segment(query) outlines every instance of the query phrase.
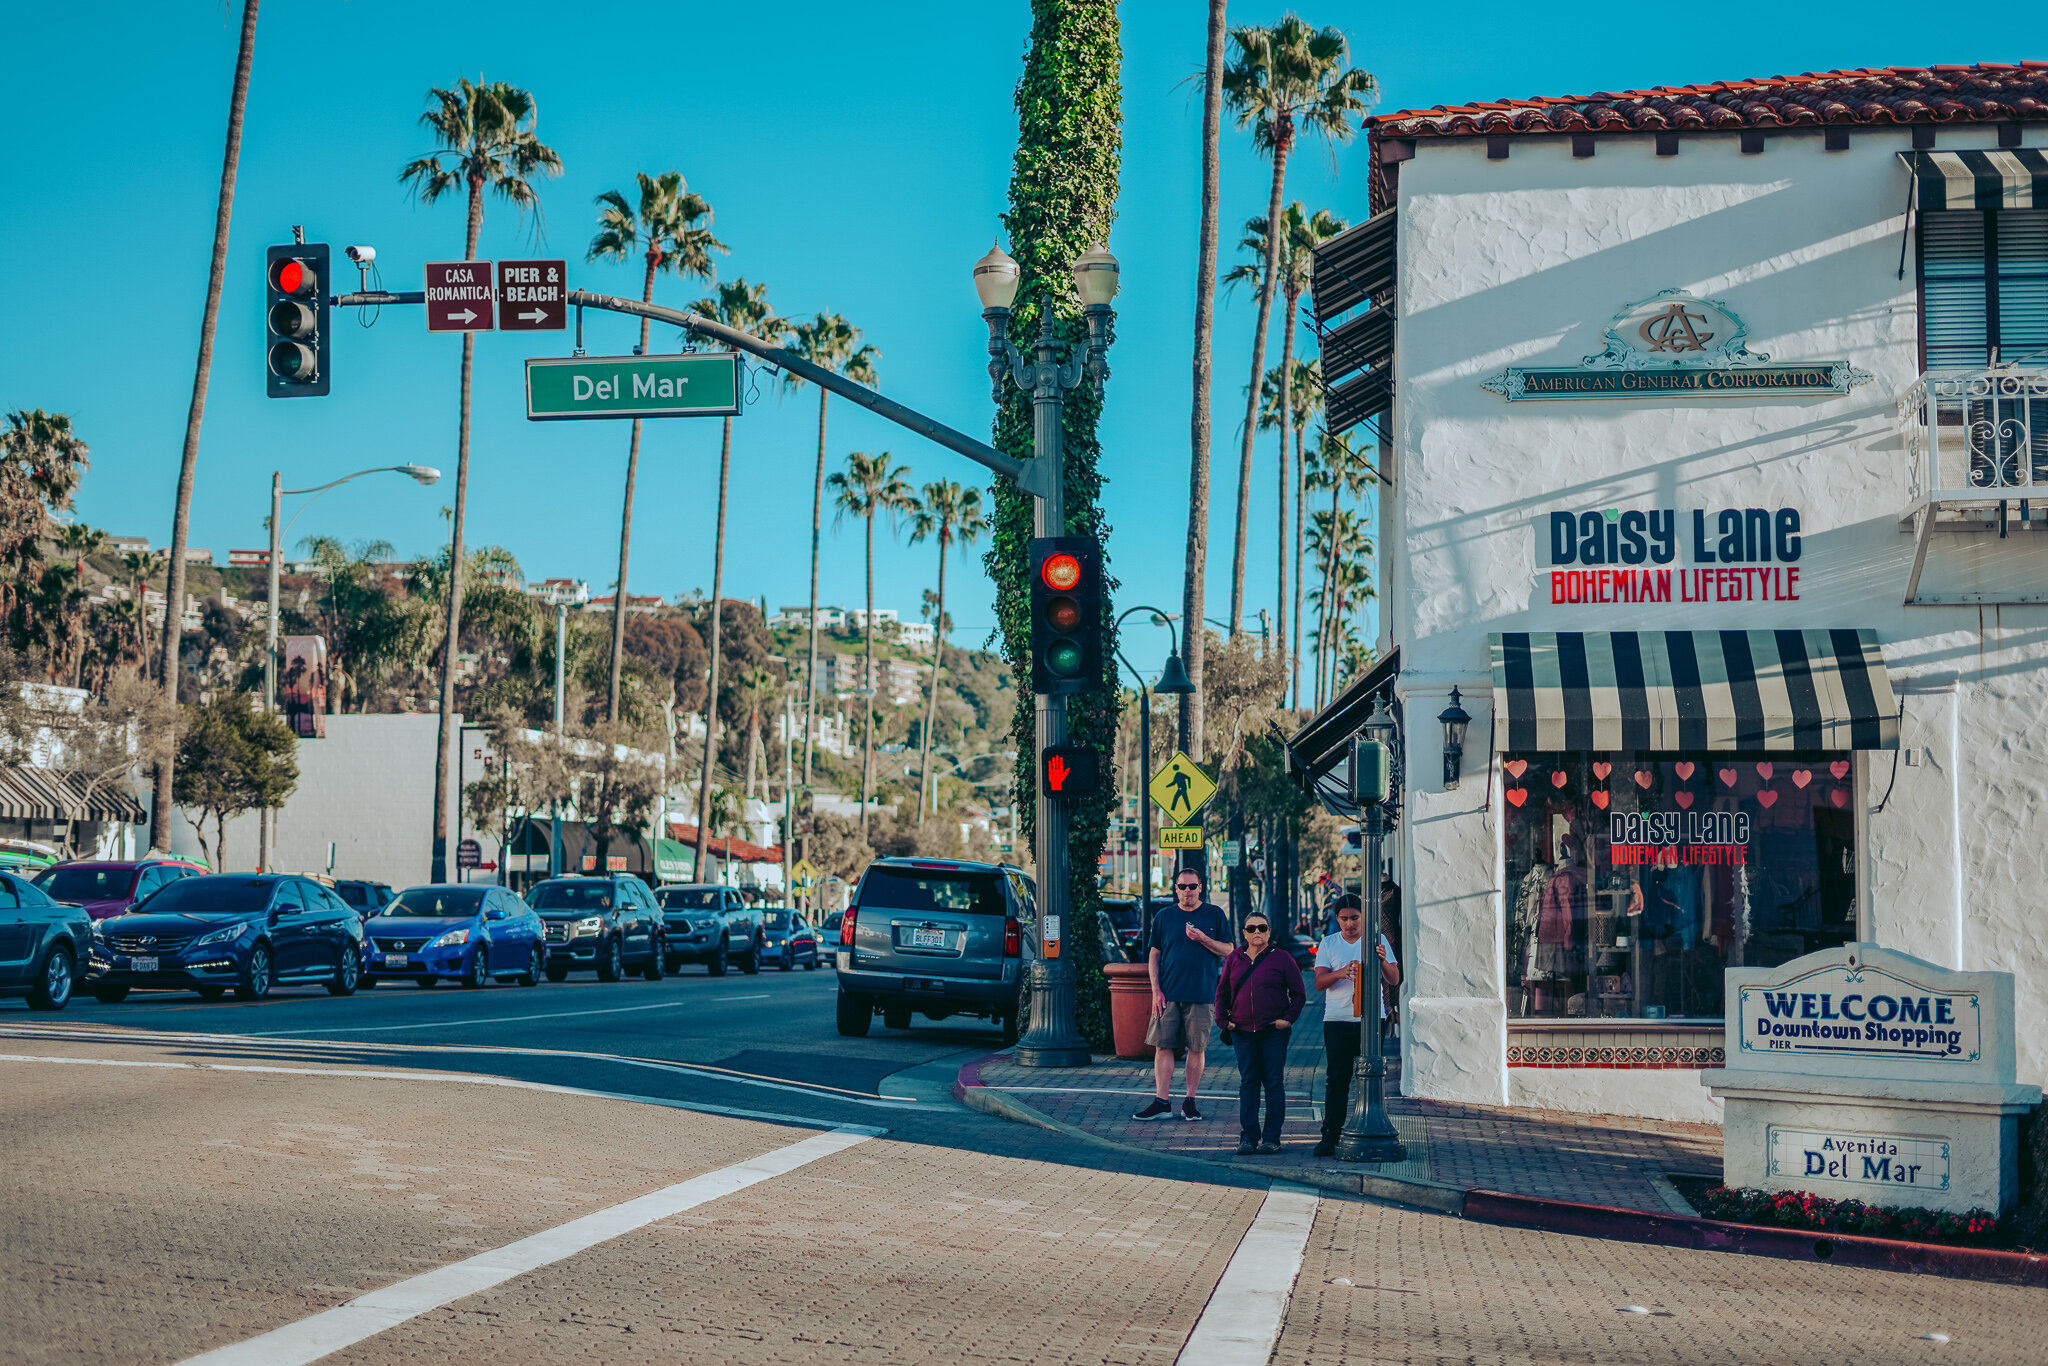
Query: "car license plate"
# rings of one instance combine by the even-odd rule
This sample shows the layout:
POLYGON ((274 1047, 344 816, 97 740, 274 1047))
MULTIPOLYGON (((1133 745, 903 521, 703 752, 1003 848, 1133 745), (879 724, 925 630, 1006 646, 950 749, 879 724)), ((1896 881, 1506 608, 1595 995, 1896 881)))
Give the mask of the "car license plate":
POLYGON ((131 971, 143 973, 152 973, 158 971, 159 958, 154 956, 147 957, 131 957, 130 962, 131 971))
POLYGON ((406 965, 410 960, 407 954, 385 954, 384 959, 385 964, 392 966, 406 965))
POLYGON ((943 930, 919 928, 912 931, 912 946, 939 948, 944 946, 945 938, 943 930))

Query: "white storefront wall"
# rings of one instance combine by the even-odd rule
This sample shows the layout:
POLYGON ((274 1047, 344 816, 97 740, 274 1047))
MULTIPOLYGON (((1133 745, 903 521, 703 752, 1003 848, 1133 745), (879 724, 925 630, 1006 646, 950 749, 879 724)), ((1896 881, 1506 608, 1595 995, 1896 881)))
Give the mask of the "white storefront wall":
MULTIPOLYGON (((1508 1066, 1500 755, 1492 754, 1489 632, 1848 628, 1876 630, 1903 709, 1902 750, 1859 753, 1856 766, 1859 937, 1953 968, 2016 974, 2020 1082, 2048 1081, 2048 1039, 2024 1025, 2048 1015, 2048 842, 2040 838, 2048 792, 2048 607, 1903 605, 1915 540, 1899 528, 1913 489, 1911 458, 1895 425, 1894 400, 1919 377, 1914 258, 1899 277, 1909 133, 1856 128, 1848 151, 1824 152, 1819 130, 1774 133, 1762 155, 1742 155, 1736 136, 1688 135, 1677 157, 1656 157, 1650 136, 1601 136, 1594 158, 1573 158, 1569 137, 1513 137, 1510 158, 1489 161, 1484 138, 1421 138, 1400 171, 1393 461, 1381 528, 1383 633, 1401 648, 1410 784, 1397 841, 1406 890, 1403 1079, 1407 1095, 1678 1119, 1718 1119, 1718 1107, 1691 1070, 1543 1069, 1508 1066), (1552 605, 1538 548, 1549 511, 1678 508, 1684 540, 1692 508, 1799 508, 1804 539, 1798 602, 1552 605), (1841 396, 1507 401, 1480 383, 1511 365, 1573 366, 1601 350, 1608 320, 1623 306, 1673 288, 1723 302, 1749 325, 1748 346, 1776 363, 1845 359, 1874 378, 1841 396), (1436 717, 1456 684, 1473 719, 1462 785, 1442 790, 1436 717)), ((1955 592, 1975 582, 2048 586, 2048 537, 1938 536, 1921 592, 1955 592)), ((1940 131, 1941 149, 1993 146, 1988 127, 1940 131)))

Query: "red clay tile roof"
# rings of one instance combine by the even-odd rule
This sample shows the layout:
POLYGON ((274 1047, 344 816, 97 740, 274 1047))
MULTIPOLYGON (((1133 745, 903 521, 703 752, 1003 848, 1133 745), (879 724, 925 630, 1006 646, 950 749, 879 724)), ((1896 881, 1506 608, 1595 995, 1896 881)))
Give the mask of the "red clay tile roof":
POLYGON ((1889 125, 1992 122, 2048 118, 2048 61, 1838 71, 1581 96, 1542 97, 1410 110, 1374 116, 1366 121, 1376 136, 1400 138, 1519 133, 1704 131, 1834 125, 1889 125))

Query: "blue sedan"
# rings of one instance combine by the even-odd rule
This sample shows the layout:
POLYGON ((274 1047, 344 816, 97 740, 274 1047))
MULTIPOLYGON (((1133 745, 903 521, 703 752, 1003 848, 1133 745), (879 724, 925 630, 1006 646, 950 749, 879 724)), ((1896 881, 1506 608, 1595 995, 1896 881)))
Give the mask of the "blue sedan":
POLYGON ((445 977, 459 980, 466 987, 479 989, 495 977, 513 977, 523 986, 535 986, 542 978, 545 960, 542 925, 532 909, 516 894, 498 887, 458 884, 408 888, 365 923, 366 951, 365 986, 384 978, 412 980, 422 987, 432 987, 445 977))
POLYGON ((86 987, 103 1003, 121 1002, 132 989, 164 988, 194 990, 208 1000, 218 999, 231 989, 243 1000, 261 1000, 275 985, 322 984, 332 995, 348 996, 358 988, 363 952, 359 920, 354 911, 320 883, 296 876, 217 874, 179 879, 155 891, 129 911, 94 923, 86 987))

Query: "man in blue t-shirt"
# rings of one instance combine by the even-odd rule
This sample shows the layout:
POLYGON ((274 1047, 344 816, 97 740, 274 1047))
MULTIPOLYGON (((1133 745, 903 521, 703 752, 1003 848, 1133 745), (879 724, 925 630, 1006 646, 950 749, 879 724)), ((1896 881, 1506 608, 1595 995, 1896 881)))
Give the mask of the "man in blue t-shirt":
POLYGON ((1155 1097, 1133 1116, 1142 1120, 1158 1119, 1172 1114, 1171 1092, 1176 1048, 1186 1048, 1185 1094, 1180 1117, 1188 1122, 1202 1119, 1196 1099, 1210 1033, 1221 962, 1232 950, 1231 932, 1223 910, 1203 900, 1207 875, 1196 867, 1182 867, 1174 874, 1175 905, 1158 909, 1154 916, 1148 966, 1152 990, 1152 1014, 1146 1041, 1155 1048, 1155 1097))

